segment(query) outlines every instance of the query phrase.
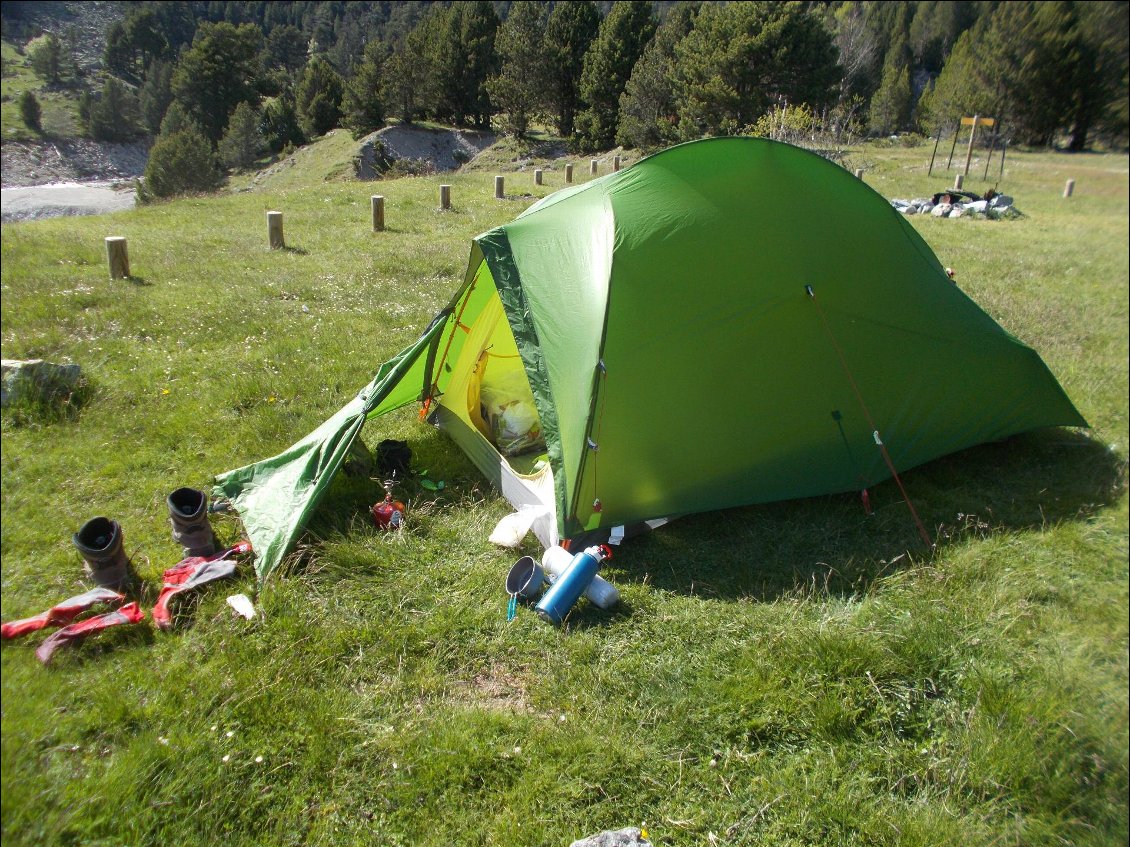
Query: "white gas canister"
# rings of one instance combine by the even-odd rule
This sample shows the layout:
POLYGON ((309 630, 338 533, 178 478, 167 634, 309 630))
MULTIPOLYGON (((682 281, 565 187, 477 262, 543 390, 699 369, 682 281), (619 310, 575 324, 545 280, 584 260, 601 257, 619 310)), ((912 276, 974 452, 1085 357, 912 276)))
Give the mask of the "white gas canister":
MULTIPOLYGON (((611 609, 620 602, 620 594, 616 587, 597 574, 591 580, 583 595, 591 602, 599 608, 606 610, 611 609)), ((552 546, 543 553, 542 564, 546 572, 555 578, 560 576, 573 560, 574 554, 559 546, 552 546)))

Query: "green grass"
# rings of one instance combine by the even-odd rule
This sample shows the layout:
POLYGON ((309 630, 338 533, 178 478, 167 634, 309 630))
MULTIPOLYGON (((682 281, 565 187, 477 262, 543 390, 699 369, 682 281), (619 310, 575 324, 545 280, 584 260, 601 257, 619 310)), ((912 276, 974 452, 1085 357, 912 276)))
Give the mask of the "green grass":
POLYGON ((14 45, 5 40, 0 45, 4 61, 4 75, 0 81, 0 141, 33 141, 42 138, 69 138, 81 134, 78 113, 78 91, 59 86, 51 86, 30 67, 25 56, 19 54, 14 45), (18 101, 21 94, 30 88, 40 102, 42 134, 38 134, 26 126, 21 116, 18 101))
MULTIPOLYGON (((1094 429, 1031 434, 935 461, 903 478, 924 518, 945 540, 931 560, 913 552, 916 534, 893 484, 876 487, 869 520, 853 497, 831 497, 692 516, 623 546, 606 573, 624 595, 614 614, 579 606, 562 632, 545 627, 526 609, 507 625, 502 580, 514 557, 485 541, 508 507, 446 438, 405 411, 366 429, 365 439, 409 438, 419 466, 448 482, 439 495, 408 483, 409 523, 402 535, 378 534, 365 513, 381 492, 372 481, 339 479, 287 572, 257 597, 264 617, 248 624, 231 616, 223 597, 255 588, 250 571, 186 604, 176 632, 110 632, 42 669, 32 655, 36 639, 3 647, 2 835, 5 844, 565 844, 589 832, 645 822, 655 844, 840 845, 1122 845, 1127 839, 1127 213, 1127 157, 1010 154, 1002 187, 1027 216, 1015 222, 921 219, 914 222, 963 287, 1000 322, 1040 352, 1094 429), (1065 177, 1078 179, 1075 198, 1060 198, 1065 177)), ((167 203, 111 216, 4 226, 2 236, 2 355, 81 363, 90 381, 77 414, 4 413, 2 434, 3 618, 29 615, 78 590, 81 569, 69 535, 95 513, 119 519, 139 570, 151 586, 179 557, 162 513, 167 492, 281 450, 327 418, 422 329, 460 281, 471 236, 505 221, 563 182, 557 170, 539 188, 529 174, 508 174, 507 191, 525 200, 493 201, 493 170, 361 184, 325 179, 342 159, 334 135, 259 190, 167 203), (134 281, 107 280, 103 236, 128 236, 134 281), (264 212, 283 210, 289 251, 267 251, 264 212), (385 194, 388 232, 369 232, 369 194, 385 194), (438 212, 438 184, 452 183, 454 210, 438 212)), ((929 149, 851 151, 886 197, 932 193, 953 179, 925 177, 929 149)), ((223 541, 239 537, 232 517, 213 519, 223 541)))

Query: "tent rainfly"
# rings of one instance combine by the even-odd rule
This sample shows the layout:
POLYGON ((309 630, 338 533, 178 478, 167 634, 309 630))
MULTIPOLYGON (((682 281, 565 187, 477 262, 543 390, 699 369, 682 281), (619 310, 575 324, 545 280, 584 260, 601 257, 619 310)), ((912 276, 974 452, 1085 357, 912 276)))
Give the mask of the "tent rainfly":
POLYGON ((368 419, 420 402, 514 505, 543 506, 533 528, 543 544, 679 514, 862 489, 929 460, 976 444, 1043 427, 1087 425, 1039 356, 993 321, 952 281, 922 238, 878 193, 837 165, 802 149, 759 138, 716 138, 679 145, 642 160, 630 168, 549 195, 508 224, 474 238, 465 280, 417 341, 380 366, 373 380, 321 427, 278 456, 218 476, 214 492, 236 506, 256 551, 258 576, 265 580, 291 547, 368 419), (497 421, 485 397, 521 394, 545 441, 531 453, 509 458, 497 446, 497 421))

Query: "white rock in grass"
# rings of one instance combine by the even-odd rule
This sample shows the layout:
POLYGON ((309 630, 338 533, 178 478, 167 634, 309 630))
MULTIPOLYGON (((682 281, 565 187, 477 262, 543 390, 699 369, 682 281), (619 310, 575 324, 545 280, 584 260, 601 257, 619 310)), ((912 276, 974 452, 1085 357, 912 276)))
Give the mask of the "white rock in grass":
POLYGON ((53 364, 40 359, 30 360, 12 360, 4 359, 0 368, 2 375, 2 388, 0 388, 0 405, 6 407, 12 402, 32 395, 47 398, 66 395, 72 391, 82 373, 78 364, 53 364))
POLYGON ((606 831, 574 841, 569 847, 651 847, 651 842, 643 838, 641 830, 635 827, 627 827, 616 831, 606 831))
POLYGON ((944 203, 940 203, 933 208, 931 215, 938 217, 944 217, 948 216, 953 208, 952 204, 944 203))

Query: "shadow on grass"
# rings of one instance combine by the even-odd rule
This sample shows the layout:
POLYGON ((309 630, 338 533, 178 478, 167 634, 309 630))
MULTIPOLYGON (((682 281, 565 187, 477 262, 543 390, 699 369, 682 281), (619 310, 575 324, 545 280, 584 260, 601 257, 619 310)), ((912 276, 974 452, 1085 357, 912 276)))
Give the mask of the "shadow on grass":
POLYGON ((110 628, 79 641, 66 644, 59 648, 48 664, 49 668, 60 670, 69 670, 86 664, 99 662, 107 656, 119 651, 150 647, 155 643, 156 637, 147 613, 146 619, 135 625, 121 625, 110 628))
MULTIPOLYGON (((724 599, 743 597, 765 600, 808 588, 843 596, 865 591, 878 577, 930 558, 895 482, 889 480, 869 490, 874 513, 868 517, 857 494, 810 498, 688 516, 630 542, 607 575, 612 582, 647 582, 663 590, 724 599)), ((1087 520, 1115 500, 1126 484, 1126 460, 1103 444, 1078 432, 1060 429, 1024 434, 943 457, 900 475, 912 501, 938 549, 973 538, 1036 529, 1064 522, 1087 520)))
MULTIPOLYGON (((878 577, 930 559, 896 483, 889 480, 870 489, 871 515, 867 515, 857 493, 764 504, 685 516, 660 529, 626 541, 600 572, 616 586, 646 583, 661 590, 716 599, 770 600, 800 590, 815 590, 842 597, 864 592, 878 577)), ((900 475, 916 509, 938 549, 971 539, 1089 519, 1115 500, 1126 484, 1126 460, 1103 444, 1077 431, 1052 429, 979 446, 938 459, 900 475)), ((376 481, 339 476, 309 525, 313 539, 349 534, 359 524, 368 526, 367 508, 384 494, 376 481)), ((453 443, 431 438, 413 466, 443 471, 448 485, 436 505, 456 507, 488 486, 453 443)), ((613 613, 575 609, 568 624, 580 627, 606 625, 630 611, 625 607, 613 613)), ((410 477, 397 490, 397 496, 410 502, 419 495, 437 499, 410 477)))

